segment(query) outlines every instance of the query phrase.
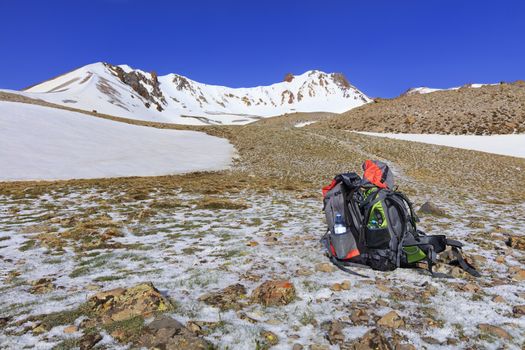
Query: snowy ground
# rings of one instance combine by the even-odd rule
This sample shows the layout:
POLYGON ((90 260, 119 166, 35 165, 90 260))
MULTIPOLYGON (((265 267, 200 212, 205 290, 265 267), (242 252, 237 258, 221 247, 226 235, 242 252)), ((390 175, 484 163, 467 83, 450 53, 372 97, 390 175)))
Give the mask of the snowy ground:
POLYGON ((83 114, 34 105, 10 102, 0 102, 0 180, 30 180, 88 178, 132 176, 147 176, 172 174, 196 171, 224 169, 229 166, 234 151, 232 146, 227 140, 192 131, 164 130, 126 124, 87 116, 83 114))
MULTIPOLYGON (((307 198, 313 194, 289 191, 233 192, 211 196, 174 189, 142 193, 116 187, 112 190, 87 187, 66 191, 51 191, 32 198, 0 196, 0 257, 2 261, 0 297, 0 315, 22 320, 27 316, 74 308, 99 289, 130 286, 140 281, 150 281, 179 305, 172 316, 181 321, 193 320, 217 322, 221 325, 206 337, 222 349, 254 349, 259 332, 264 329, 274 332, 280 341, 273 349, 289 349, 296 343, 307 345, 316 344, 326 349, 339 349, 339 345, 330 345, 322 325, 327 321, 339 320, 345 323, 344 336, 347 341, 359 337, 372 328, 379 317, 394 309, 405 319, 405 325, 398 333, 418 349, 497 348, 520 349, 525 335, 525 319, 512 316, 512 305, 525 303, 525 284, 512 281, 509 275, 513 266, 522 266, 524 254, 518 251, 506 253, 506 264, 499 263, 494 259, 508 250, 499 234, 489 235, 484 232, 523 232, 525 225, 514 218, 525 216, 525 205, 481 205, 465 199, 468 210, 438 202, 453 218, 423 218, 422 227, 429 233, 444 233, 467 242, 466 251, 479 265, 484 277, 471 281, 464 279, 433 279, 421 271, 400 269, 390 273, 363 271, 369 278, 357 278, 340 271, 318 272, 315 265, 326 261, 318 241, 325 228, 319 199, 307 198), (241 311, 220 311, 199 301, 199 296, 235 283, 242 283, 250 291, 267 279, 288 279, 296 286, 298 299, 283 307, 263 307, 257 304, 248 305, 241 311), (122 234, 105 243, 113 243, 113 248, 94 249, 81 240, 65 239, 58 248, 52 238, 83 222, 119 230, 122 234), (219 198, 248 207, 238 209, 203 209, 198 206, 204 198, 219 198), (31 282, 44 277, 54 278, 55 288, 44 294, 31 294, 31 282), (488 323, 502 327, 513 339, 502 339, 480 332, 479 323, 488 323), (331 285, 350 280, 350 290, 333 291, 331 285), (365 312, 365 321, 353 321, 353 315, 360 310, 365 312), (493 301, 495 296, 503 296, 504 302, 493 301), (471 226, 471 218, 476 218, 477 226, 471 226)), ((79 337, 80 333, 64 334, 62 325, 40 335, 28 331, 29 323, 18 327, 10 326, 0 331, 0 343, 5 348, 37 346, 46 350, 66 338, 79 337)), ((116 346, 109 337, 107 346, 116 346)))
POLYGON ((360 133, 373 136, 384 137, 402 140, 419 142, 465 149, 479 151, 496 154, 525 158, 525 134, 493 135, 482 136, 474 135, 449 135, 427 134, 395 134, 383 133, 361 132, 360 133))

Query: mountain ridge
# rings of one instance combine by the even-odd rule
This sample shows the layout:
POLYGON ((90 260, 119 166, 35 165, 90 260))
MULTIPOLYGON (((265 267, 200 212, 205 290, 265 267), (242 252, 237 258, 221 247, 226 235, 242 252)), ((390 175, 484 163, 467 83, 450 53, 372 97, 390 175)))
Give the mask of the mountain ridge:
POLYGON ((329 112, 340 113, 372 101, 366 95, 350 84, 342 73, 327 73, 316 70, 311 70, 299 75, 287 74, 284 81, 265 86, 259 86, 247 88, 233 88, 197 82, 185 76, 173 73, 160 76, 153 72, 147 72, 124 65, 117 66, 102 62, 97 62, 74 70, 59 76, 27 88, 19 93, 29 97, 42 99, 48 102, 72 106, 86 110, 144 120, 185 124, 245 124, 266 117, 296 112, 329 112))

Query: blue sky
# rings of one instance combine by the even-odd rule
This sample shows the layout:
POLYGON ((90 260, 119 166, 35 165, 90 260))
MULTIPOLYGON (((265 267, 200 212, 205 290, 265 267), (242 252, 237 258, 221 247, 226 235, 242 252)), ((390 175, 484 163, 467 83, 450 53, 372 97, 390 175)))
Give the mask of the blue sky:
POLYGON ((159 74, 178 73, 202 82, 235 87, 264 85, 281 81, 287 72, 300 73, 312 69, 344 73, 351 82, 370 96, 393 97, 414 86, 450 87, 474 82, 485 83, 525 79, 525 1, 391 0, 260 1, 236 0, 213 1, 105 0, 0 0, 0 88, 20 89, 86 64, 98 61, 123 64, 149 71, 154 70, 159 74))

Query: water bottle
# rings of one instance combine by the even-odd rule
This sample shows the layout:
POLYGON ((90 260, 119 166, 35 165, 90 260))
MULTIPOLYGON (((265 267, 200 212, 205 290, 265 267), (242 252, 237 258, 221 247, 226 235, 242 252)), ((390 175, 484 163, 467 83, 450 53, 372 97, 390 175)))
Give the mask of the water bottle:
POLYGON ((342 216, 340 213, 336 213, 334 225, 333 235, 331 235, 331 242, 335 251, 335 256, 340 259, 350 258, 360 254, 359 253, 355 240, 352 233, 345 224, 342 216))
POLYGON ((346 233, 347 229, 345 225, 344 224, 343 219, 340 213, 336 213, 334 228, 334 233, 337 235, 346 233))

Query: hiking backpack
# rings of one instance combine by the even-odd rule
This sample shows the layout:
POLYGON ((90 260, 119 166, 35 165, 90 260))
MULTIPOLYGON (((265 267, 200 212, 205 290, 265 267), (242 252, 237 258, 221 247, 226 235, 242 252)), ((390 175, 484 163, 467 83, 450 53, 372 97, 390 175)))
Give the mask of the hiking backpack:
POLYGON ((340 269, 355 275, 363 276, 347 268, 352 265, 369 267, 375 270, 390 271, 400 267, 415 267, 417 262, 426 262, 431 275, 436 275, 432 269, 437 260, 437 255, 450 246, 455 257, 455 263, 473 276, 480 276, 474 267, 464 260, 460 251, 463 245, 459 241, 447 239, 445 235, 427 235, 417 228, 418 217, 414 212, 412 204, 404 194, 395 189, 393 175, 388 166, 384 162, 367 160, 363 165, 364 174, 362 178, 355 173, 346 173, 337 175, 328 186, 323 187, 323 207, 328 227, 327 231, 321 240, 331 261, 340 269))

